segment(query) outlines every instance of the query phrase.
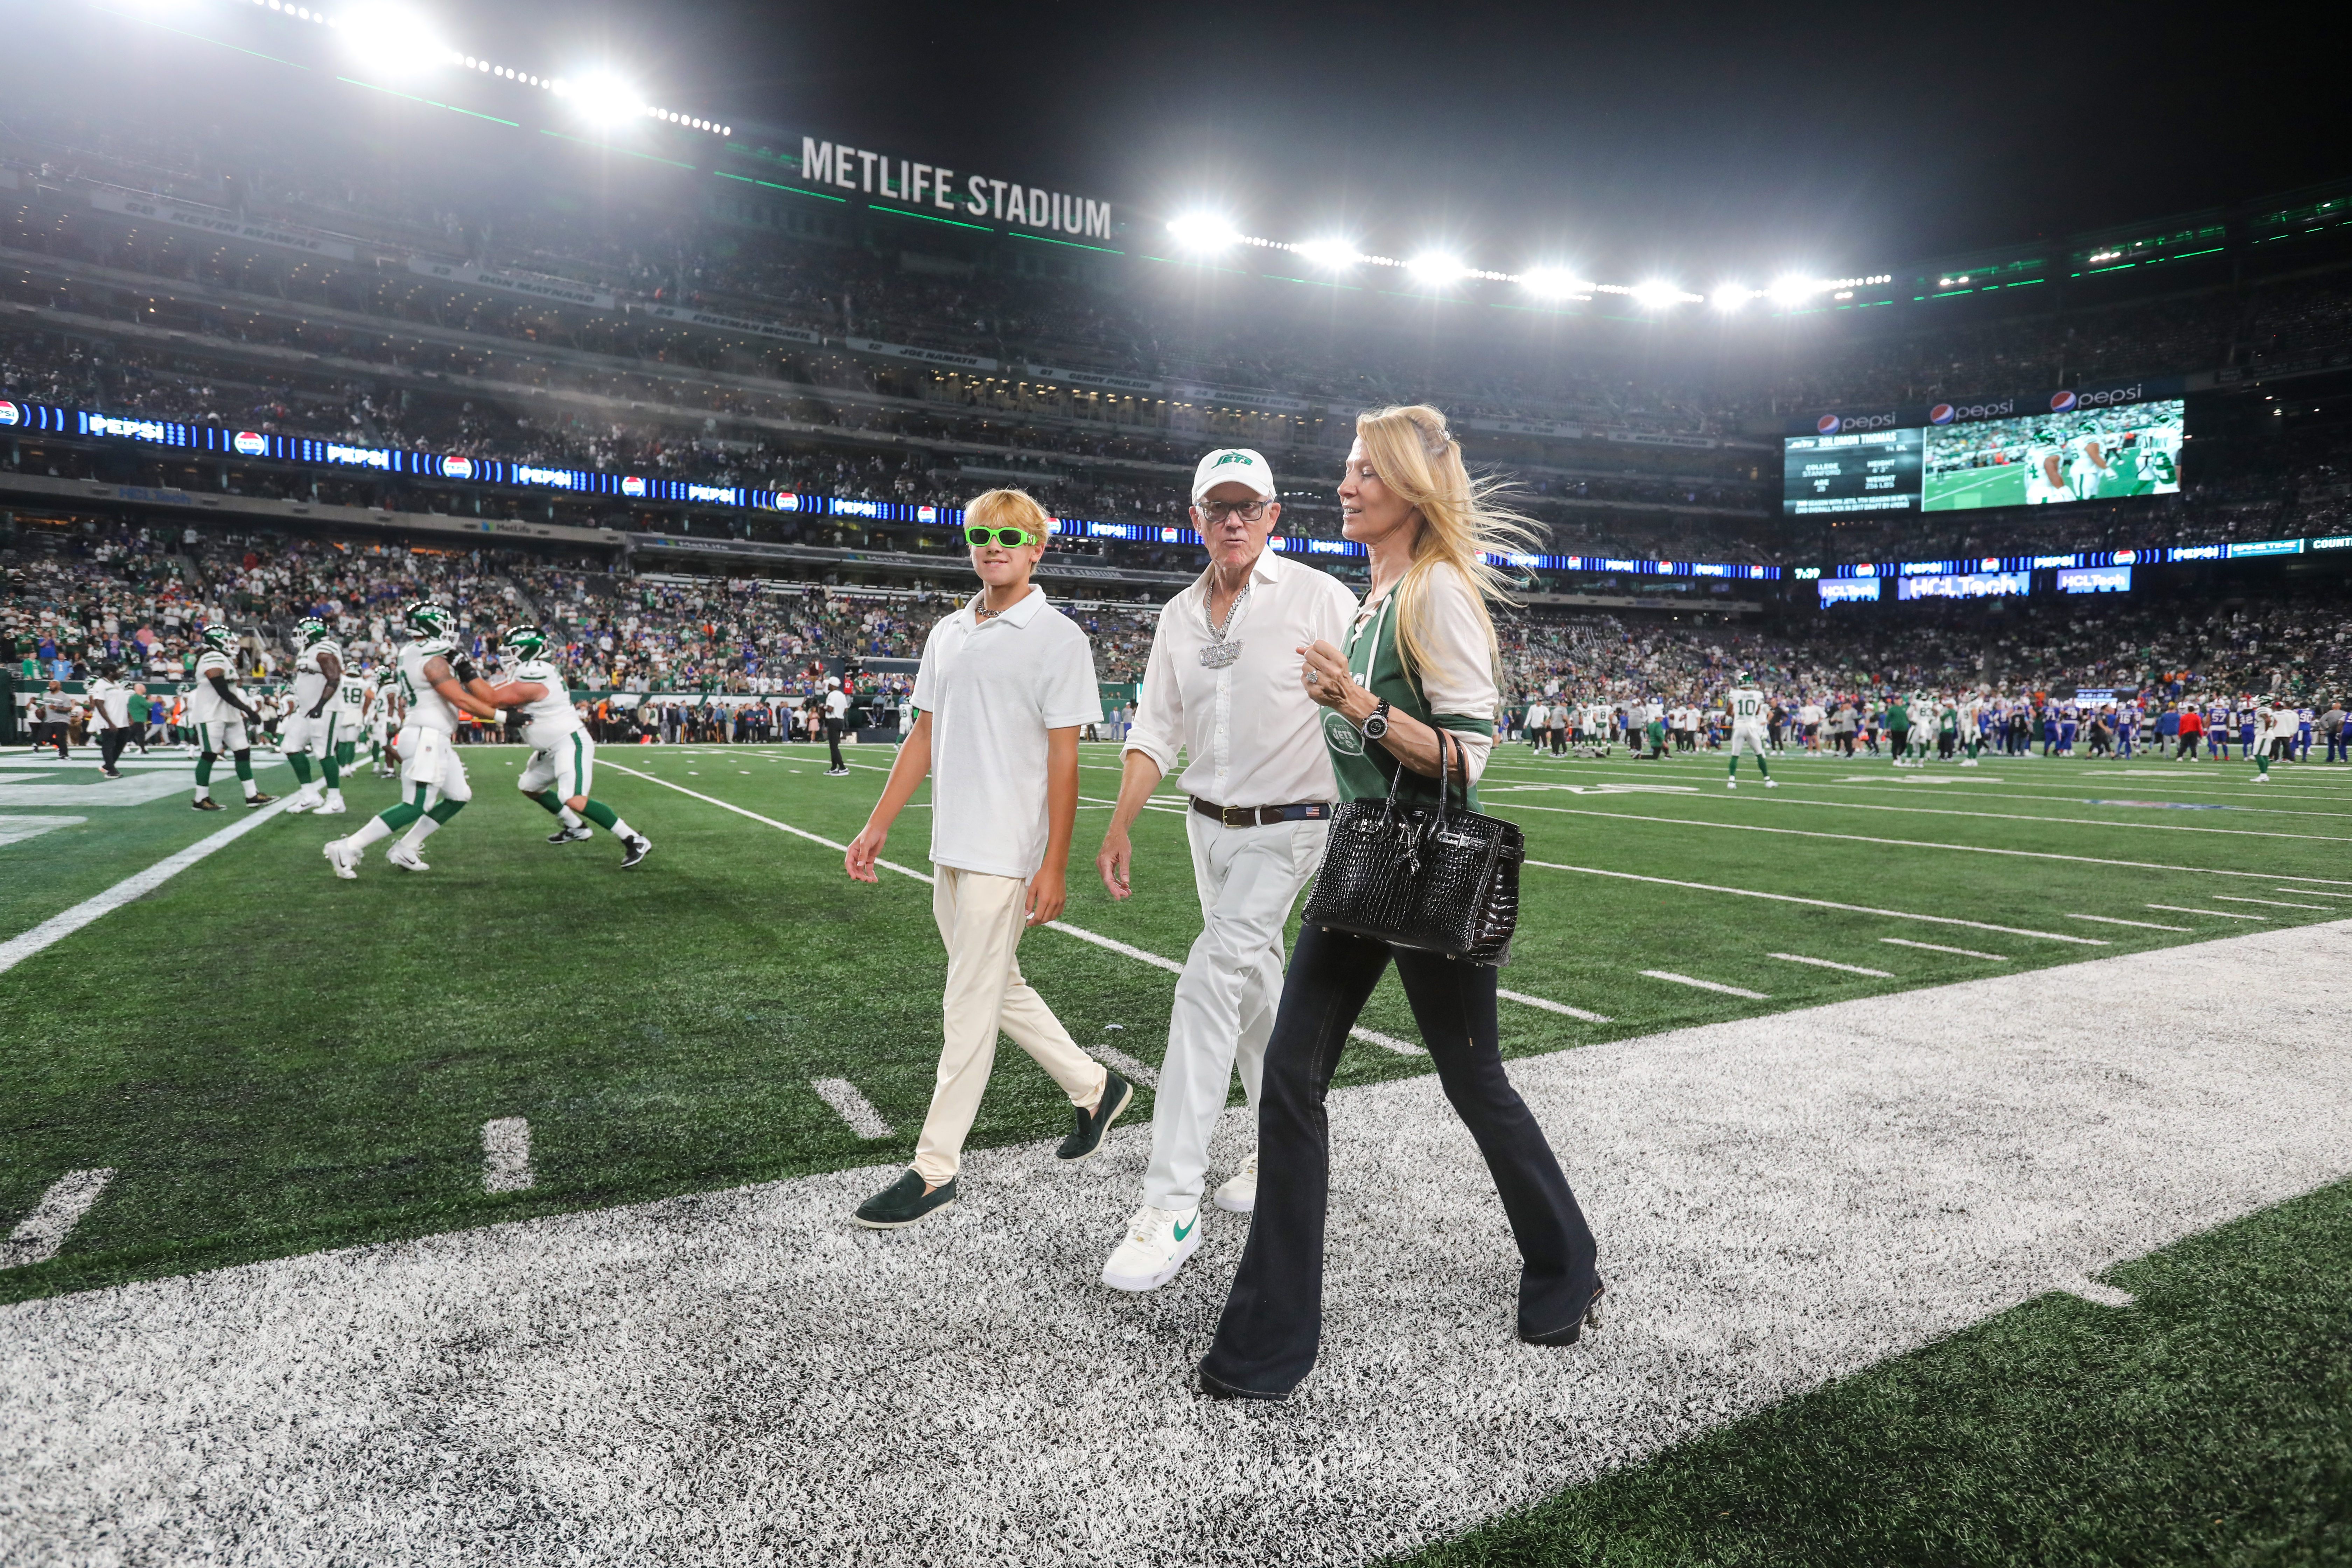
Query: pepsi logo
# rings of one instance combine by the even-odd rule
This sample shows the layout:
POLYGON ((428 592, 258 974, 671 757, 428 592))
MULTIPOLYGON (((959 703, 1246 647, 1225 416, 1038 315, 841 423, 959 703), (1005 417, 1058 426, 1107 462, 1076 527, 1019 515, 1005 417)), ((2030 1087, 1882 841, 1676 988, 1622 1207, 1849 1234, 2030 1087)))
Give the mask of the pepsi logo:
POLYGON ((2134 551, 2126 550, 2116 552, 2113 560, 2115 565, 2130 565, 2136 563, 2137 554, 2134 551))
POLYGON ((2050 400, 2051 412, 2061 413, 2071 411, 2076 407, 2077 402, 2076 395, 2072 392, 2062 392, 2053 395, 2050 400))
POLYGON ((789 492, 778 492, 773 502, 774 510, 782 511, 791 511, 797 510, 799 507, 799 499, 796 494, 789 492))
POLYGON ((620 483, 621 492, 625 496, 635 498, 643 498, 646 493, 646 482, 642 477, 629 476, 623 478, 620 483))
POLYGON ((931 505, 921 505, 917 508, 917 521, 924 523, 935 522, 938 519, 938 509, 931 505))
POLYGON ((1979 571, 1989 573, 1998 570, 1999 564, 1997 558, 1982 558, 1979 564, 1979 571))
POLYGON ((1953 421, 1956 412, 1953 406, 1948 404, 1937 404, 1930 410, 1928 417, 1931 424, 1937 426, 1947 426, 1953 421))
POLYGON ((12 402, 0 399, 0 426, 16 426, 22 422, 22 414, 18 406, 12 402))
POLYGON ((250 458, 257 458, 266 454, 268 447, 267 437, 260 433, 249 431, 239 431, 233 436, 232 447, 239 455, 250 458))
POLYGON ((474 474, 474 464, 470 458, 463 457, 449 457, 443 459, 443 472, 447 477, 463 479, 472 478, 474 474))
POLYGON ((1836 434, 1841 427, 1842 422, 1838 416, 1832 415, 1822 416, 1817 423, 1817 428, 1820 435, 1826 436, 1836 434))

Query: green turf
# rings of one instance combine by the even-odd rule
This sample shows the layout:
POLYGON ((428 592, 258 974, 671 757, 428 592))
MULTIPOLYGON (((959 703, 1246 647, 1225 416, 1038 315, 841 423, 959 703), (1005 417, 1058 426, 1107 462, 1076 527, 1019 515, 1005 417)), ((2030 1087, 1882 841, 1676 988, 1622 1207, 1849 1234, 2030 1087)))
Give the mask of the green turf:
POLYGON ((2323 1190, 2107 1272, 2107 1281, 2136 1295, 2129 1308, 2105 1308, 2069 1295, 2048 1295, 1917 1352, 1881 1364, 1409 1558, 1410 1568, 1661 1568, 1796 1564, 2074 1565, 2339 1564, 2352 1560, 2352 1183, 2323 1190))
MULTIPOLYGON (((0 1272, 0 1300, 908 1157, 931 1089, 943 962, 921 882, 849 883, 835 852, 677 792, 679 785, 840 842, 853 837, 879 788, 888 753, 865 747, 849 779, 824 778, 822 751, 783 746, 608 749, 595 793, 656 841, 653 858, 625 875, 609 837, 557 849, 542 842, 551 820, 511 789, 520 750, 467 749, 477 802, 430 843, 428 876, 394 872, 376 849, 357 883, 331 878, 318 847, 393 798, 391 784, 352 778, 350 817, 280 817, 0 977, 12 1080, 0 1111, 0 1215, 21 1213, 65 1170, 108 1165, 120 1173, 53 1262, 0 1272), (481 1192, 480 1124, 509 1115, 530 1119, 538 1185, 520 1194, 481 1192), (853 1080, 895 1131, 864 1142, 810 1089, 817 1077, 853 1080)), ((1533 860, 1867 907, 1844 910, 1530 866, 1509 989, 1608 1016, 1601 1025, 1507 1002, 1504 1047, 1514 1055, 2336 916, 2339 899, 2280 894, 2273 879, 2339 873, 2352 769, 2282 768, 2278 785, 2253 788, 2249 767, 2001 762, 1923 785, 1879 763, 1792 758, 1774 764, 1783 789, 1723 791, 1720 758, 1540 763, 1512 749, 1489 770, 1486 805, 1525 825, 1533 860), (2101 941, 2097 946, 1905 920, 1932 914, 2101 941), (1660 968, 1766 994, 1756 1001, 1646 978, 1660 968), (1884 943, 1888 935, 2007 955, 2004 963, 1884 943), (2259 921, 2149 911, 2148 901, 2261 915, 2259 921), (2226 806, 2186 812, 2089 804, 2105 797, 2226 806), (2069 921, 2069 911, 2190 928, 2180 931, 2069 921), (1885 978, 1787 963, 1777 952, 1889 972, 1885 978), (2087 857, 2088 861, 1983 855, 1934 844, 2087 857), (2219 902, 2217 893, 2319 905, 2316 910, 2219 902)), ((236 817, 190 813, 180 799, 88 811, 90 825, 0 847, 0 937, 14 933, 236 817)), ((1063 933, 1037 931, 1024 945, 1024 965, 1079 1039, 1159 1059, 1174 976, 1063 933)), ((1199 929, 1181 814, 1148 812, 1137 827, 1139 897, 1115 905, 1089 871, 1105 811, 1084 809, 1067 922, 1175 960, 1199 929)), ((1007 1044, 973 1136, 976 1147, 1059 1136, 1068 1112, 1048 1081, 1007 1044)), ((1338 1078, 1349 1084, 1427 1070, 1425 1060, 1353 1045, 1338 1078)), ((1370 1028, 1410 1041, 1414 1025, 1391 979, 1364 1014, 1370 1028)), ((1082 794, 1107 802, 1118 786, 1114 749, 1087 747, 1082 794)), ((904 816, 887 856, 921 868, 928 829, 920 807, 904 816)))

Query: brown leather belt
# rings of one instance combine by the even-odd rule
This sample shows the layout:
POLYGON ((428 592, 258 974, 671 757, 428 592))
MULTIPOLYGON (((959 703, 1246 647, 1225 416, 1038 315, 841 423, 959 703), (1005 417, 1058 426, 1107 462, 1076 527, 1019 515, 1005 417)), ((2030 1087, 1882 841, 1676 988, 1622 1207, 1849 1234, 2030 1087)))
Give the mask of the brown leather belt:
POLYGON ((1284 822, 1323 819, 1330 816, 1333 807, 1328 803, 1304 803, 1253 808, 1220 806, 1196 797, 1191 797, 1192 811, 1216 820, 1226 826, 1270 826, 1284 822))

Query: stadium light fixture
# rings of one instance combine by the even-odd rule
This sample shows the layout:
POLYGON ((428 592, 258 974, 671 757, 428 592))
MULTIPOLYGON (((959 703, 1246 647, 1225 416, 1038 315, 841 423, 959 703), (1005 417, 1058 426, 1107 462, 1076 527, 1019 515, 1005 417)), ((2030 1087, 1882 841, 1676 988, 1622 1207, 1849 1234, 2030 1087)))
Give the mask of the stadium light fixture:
POLYGON ((1781 277, 1772 283, 1768 291, 1774 302, 1784 307, 1793 307, 1823 289, 1823 284, 1813 279, 1792 274, 1781 277))
POLYGON ((614 76, 597 72, 575 81, 559 80, 553 88, 581 117, 596 125, 611 129, 645 116, 647 109, 643 95, 614 76))
POLYGON ((1555 300, 1586 298, 1593 291, 1595 285, 1588 280, 1582 279, 1568 269, 1558 268, 1537 268, 1529 270, 1518 279, 1523 287, 1538 297, 1555 300))
POLYGON ((1718 287, 1710 298, 1710 302, 1719 312, 1729 313, 1737 310, 1752 300, 1759 297, 1759 291, 1738 284, 1726 284, 1718 287))
POLYGON ((1294 252, 1314 265, 1334 270, 1345 269, 1364 258, 1352 245, 1339 239, 1318 239, 1298 243, 1291 247, 1294 252))
POLYGON ((362 66, 383 74, 408 76, 456 63, 463 58, 439 39, 429 21, 414 12, 391 4, 363 6, 343 16, 339 25, 347 49, 362 66))
POLYGON ((1414 278, 1425 283, 1441 284, 1455 281, 1470 275, 1471 271, 1460 258, 1447 253, 1432 251, 1420 254, 1406 261, 1405 268, 1414 278))
POLYGON ((1231 224, 1213 214, 1196 213, 1181 216, 1169 222, 1168 230, 1180 245, 1188 249, 1200 252, 1209 252, 1225 249, 1239 242, 1242 237, 1231 224))
POLYGON ((1662 280, 1651 280, 1633 287, 1625 290, 1635 302, 1646 308, 1656 310, 1665 308, 1675 303, 1696 300, 1699 297, 1688 294, 1676 285, 1662 280))

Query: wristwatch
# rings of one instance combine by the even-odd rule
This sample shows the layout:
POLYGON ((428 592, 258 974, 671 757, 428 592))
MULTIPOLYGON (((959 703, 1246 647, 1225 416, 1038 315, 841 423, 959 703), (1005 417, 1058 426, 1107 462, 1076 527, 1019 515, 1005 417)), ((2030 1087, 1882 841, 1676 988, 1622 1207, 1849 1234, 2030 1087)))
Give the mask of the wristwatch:
POLYGON ((1361 727, 1361 732, 1368 739, 1378 741, 1383 738, 1390 728, 1389 716, 1391 706, 1386 700, 1379 701, 1361 727))

